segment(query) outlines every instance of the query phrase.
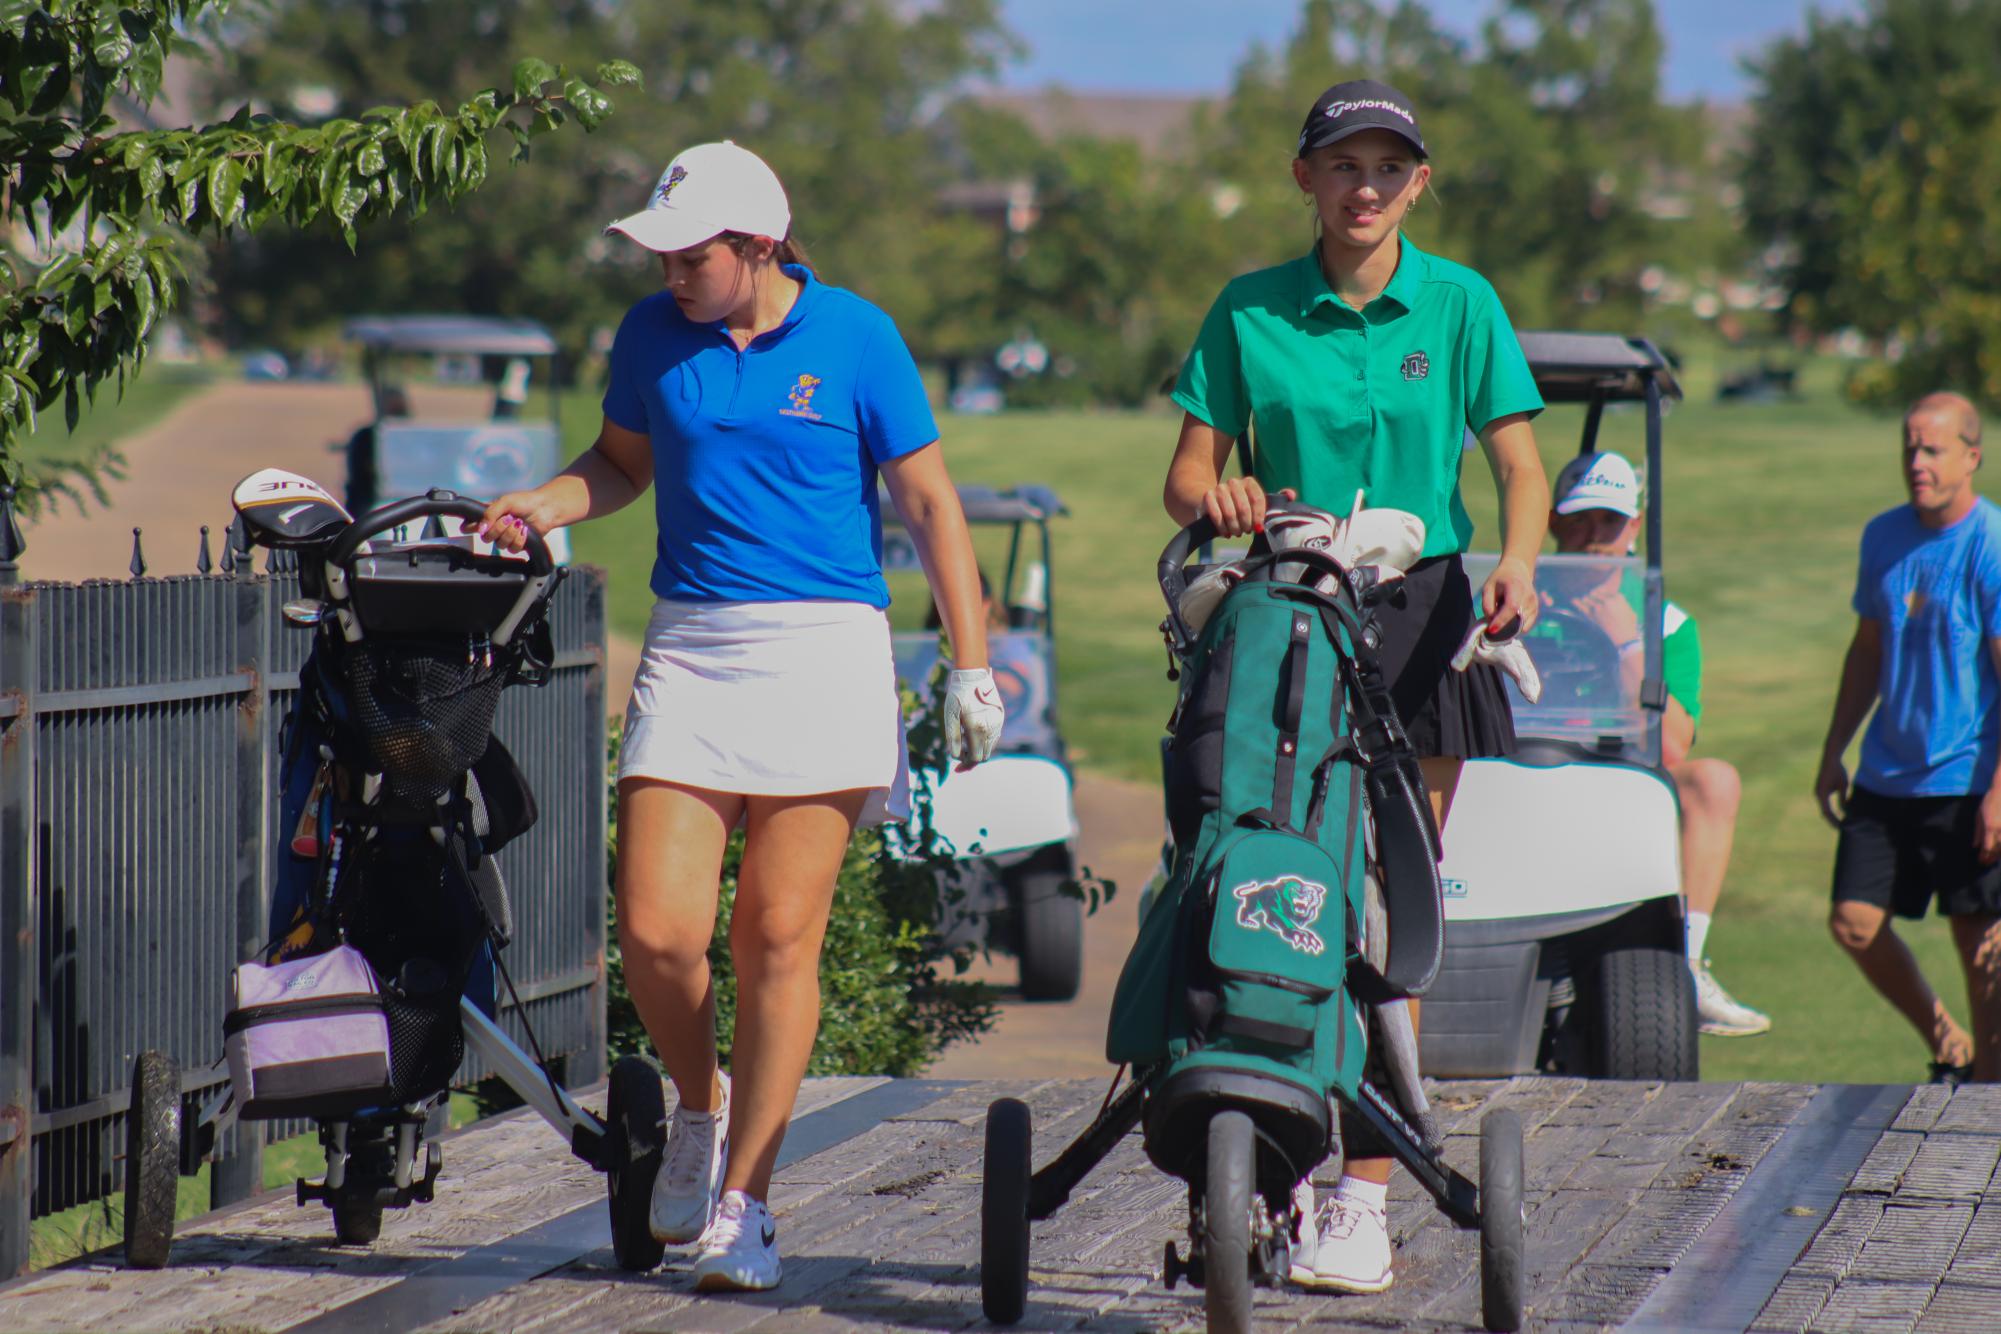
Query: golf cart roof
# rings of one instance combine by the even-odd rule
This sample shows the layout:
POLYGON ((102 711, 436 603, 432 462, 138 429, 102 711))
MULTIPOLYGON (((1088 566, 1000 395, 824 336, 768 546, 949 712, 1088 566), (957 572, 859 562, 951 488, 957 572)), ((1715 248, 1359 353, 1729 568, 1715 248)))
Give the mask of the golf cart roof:
MULTIPOLYGON (((980 485, 960 485, 957 489, 966 520, 972 523, 1038 522, 1053 516, 1068 514, 1067 507, 1051 489, 1037 484, 1024 484, 1003 491, 980 485)), ((901 522, 892 506, 884 503, 882 511, 885 522, 894 524, 901 522)))
POLYGON ((558 349, 555 339, 543 325, 529 319, 457 315, 398 315, 358 317, 347 322, 344 336, 373 352, 412 353, 467 353, 506 356, 554 356, 558 349))
POLYGON ((1543 398, 1550 403, 1644 401, 1648 380, 1656 381, 1663 398, 1680 399, 1683 394, 1667 359, 1655 345, 1643 337, 1601 333, 1542 331, 1521 331, 1519 341, 1543 398))

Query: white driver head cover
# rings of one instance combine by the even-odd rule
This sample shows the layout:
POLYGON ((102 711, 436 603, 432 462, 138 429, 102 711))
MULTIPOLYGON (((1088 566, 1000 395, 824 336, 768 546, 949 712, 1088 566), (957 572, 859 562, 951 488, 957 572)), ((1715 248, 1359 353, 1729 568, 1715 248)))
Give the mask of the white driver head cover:
MULTIPOLYGON (((1319 551, 1333 558, 1338 522, 1330 512, 1305 505, 1271 505, 1267 510, 1263 530, 1266 541, 1274 552, 1304 549, 1319 551)), ((1273 567, 1273 579, 1284 582, 1299 582, 1312 573, 1314 587, 1324 592, 1334 588, 1334 576, 1304 563, 1280 561, 1273 567)))
POLYGON ((1340 531, 1331 553, 1347 568, 1375 565, 1405 573, 1421 556, 1426 534, 1424 522, 1413 514, 1396 509, 1359 509, 1340 524, 1340 531))

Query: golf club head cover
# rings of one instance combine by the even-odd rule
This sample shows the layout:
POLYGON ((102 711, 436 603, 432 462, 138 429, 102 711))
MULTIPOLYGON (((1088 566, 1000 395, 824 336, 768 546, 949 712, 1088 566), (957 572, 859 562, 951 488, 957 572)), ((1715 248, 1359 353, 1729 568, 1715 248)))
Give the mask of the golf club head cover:
POLYGON ((959 762, 961 768, 969 768, 989 758, 1002 733, 1005 719, 1005 711, 991 668, 969 669, 949 672, 943 720, 944 738, 948 755, 959 762))
MULTIPOLYGON (((1317 550, 1333 556, 1339 521, 1328 511, 1294 502, 1272 504, 1267 508, 1262 531, 1267 544, 1274 553, 1300 549, 1317 550)), ((1272 575, 1275 581, 1290 583, 1302 582, 1311 572, 1311 568, 1300 563, 1280 561, 1274 565, 1272 575)), ((1319 574, 1311 586, 1322 592, 1331 592, 1336 584, 1332 575, 1319 574)))
POLYGON ((1179 612, 1191 636, 1199 634, 1227 592, 1243 577, 1242 562, 1233 561, 1211 567, 1187 585, 1181 597, 1179 612))
POLYGON ((1490 635, 1488 623, 1483 620, 1474 625, 1451 660, 1452 669, 1463 673, 1475 661, 1496 667, 1514 680, 1524 699, 1531 705, 1539 701, 1541 686, 1539 674, 1529 653, 1521 641, 1518 630, 1511 630, 1504 638, 1490 635))

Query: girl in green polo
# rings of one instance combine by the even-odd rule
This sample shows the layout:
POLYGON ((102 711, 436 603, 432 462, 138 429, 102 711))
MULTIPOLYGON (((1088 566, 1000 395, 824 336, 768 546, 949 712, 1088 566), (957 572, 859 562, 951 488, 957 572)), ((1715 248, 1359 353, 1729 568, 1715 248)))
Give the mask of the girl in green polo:
MULTIPOLYGON (((1409 99, 1388 84, 1359 79, 1330 87, 1314 104, 1300 133, 1292 178, 1317 209, 1320 239, 1305 257, 1231 280, 1212 307, 1182 369, 1173 397, 1186 411, 1163 497, 1170 516, 1183 525, 1206 515, 1224 536, 1243 536, 1261 527, 1268 496, 1280 494, 1345 516, 1360 490, 1370 507, 1406 510, 1426 523, 1423 557, 1406 576, 1401 602, 1383 609, 1380 655, 1399 716, 1417 750, 1441 830, 1464 759, 1510 754, 1515 739, 1507 697, 1497 669, 1477 662, 1461 674, 1449 662, 1476 619, 1476 602, 1460 560, 1473 532, 1458 486, 1464 433, 1472 430, 1485 451, 1502 502, 1502 560, 1478 595, 1477 612, 1496 631, 1535 620, 1534 563, 1544 538, 1550 495, 1529 422, 1544 404, 1492 285, 1469 268, 1420 252, 1399 230, 1431 179, 1426 150, 1409 99), (1256 422, 1255 476, 1221 479, 1235 441, 1256 422)), ((1348 1155, 1341 1184, 1316 1215, 1308 1199, 1292 1277, 1308 1287, 1379 1292, 1393 1281, 1384 1202, 1390 1162, 1352 1123, 1343 1126, 1348 1155)))

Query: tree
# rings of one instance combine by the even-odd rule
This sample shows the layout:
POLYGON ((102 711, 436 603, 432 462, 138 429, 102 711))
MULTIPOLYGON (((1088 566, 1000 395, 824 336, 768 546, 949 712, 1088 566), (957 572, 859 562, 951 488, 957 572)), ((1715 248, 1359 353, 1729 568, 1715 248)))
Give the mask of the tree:
POLYGON ((1664 105, 1658 82, 1663 49, 1651 0, 1506 0, 1473 44, 1446 33, 1413 1, 1307 0, 1298 30, 1279 53, 1255 53, 1239 70, 1230 98, 1212 123, 1200 153, 1207 175, 1241 190, 1244 202, 1230 223, 1244 267, 1290 259, 1311 244, 1311 218, 1286 170, 1292 147, 1285 135, 1328 84, 1370 76, 1398 85, 1415 101, 1433 157, 1433 189, 1408 226, 1418 244, 1481 271, 1495 283, 1516 323, 1632 326, 1639 317, 1638 275, 1643 268, 1685 249, 1674 225, 1654 216, 1652 198, 1666 179, 1690 166, 1699 148, 1694 113, 1664 105))
POLYGON ((928 122, 938 94, 991 67, 1003 45, 993 0, 947 0, 915 6, 894 0, 683 0, 671 5, 605 5, 588 0, 480 0, 277 0, 266 22, 236 42, 221 84, 236 95, 309 89, 333 95, 333 116, 452 79, 459 65, 523 43, 564 56, 585 49, 617 49, 645 67, 648 115, 622 117, 597 137, 539 145, 531 197, 480 197, 457 210, 452 228, 395 228, 377 237, 337 289, 313 280, 329 246, 325 237, 283 235, 217 255, 229 276, 230 334, 285 345, 309 338, 333 319, 365 307, 529 315, 550 325, 572 353, 659 280, 638 247, 600 235, 607 221, 640 207, 670 155, 703 140, 733 138, 771 161, 791 195, 796 232, 830 282, 856 288, 905 321, 930 319, 952 287, 950 261, 966 241, 949 227, 935 234, 931 206, 940 150, 928 122), (400 39, 385 46, 378 34, 384 21, 404 25, 400 39))
POLYGON ((1748 226, 1778 257, 1778 275, 1788 294, 1787 318, 1801 332, 1861 331, 1886 349, 1887 361, 1859 369, 1850 390, 1867 401, 1895 401, 1935 388, 1957 388, 1993 408, 2001 406, 2001 260, 1991 237, 2001 188, 2001 9, 1980 0, 1874 0, 1858 18, 1810 20, 1805 36, 1773 43, 1755 64, 1754 121, 1741 173, 1748 226))
POLYGON ((223 123, 197 128, 122 131, 107 108, 114 91, 143 108, 155 101, 168 55, 198 48, 190 33, 214 35, 228 12, 225 0, 0 0, 0 92, 10 113, 0 124, 0 162, 6 170, 0 276, 0 476, 35 505, 38 490, 70 485, 72 477, 22 467, 21 446, 42 413, 61 400, 70 427, 104 383, 122 384, 143 366, 147 335, 185 291, 188 273, 182 245, 198 233, 245 233, 276 225, 301 228, 324 218, 352 252, 362 231, 393 215, 420 216, 431 204, 470 195, 488 179, 488 136, 504 130, 520 158, 532 139, 571 118, 593 130, 613 109, 602 88, 636 81, 638 70, 621 60, 602 65, 589 80, 535 57, 518 62, 507 90, 487 89, 448 109, 428 100, 381 106, 310 128, 245 106, 223 123))

